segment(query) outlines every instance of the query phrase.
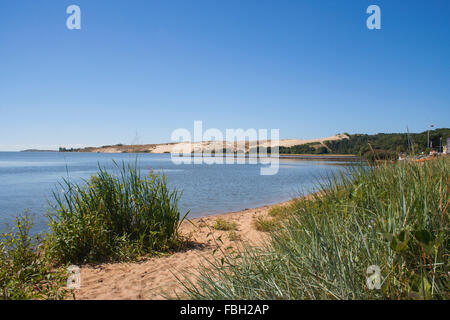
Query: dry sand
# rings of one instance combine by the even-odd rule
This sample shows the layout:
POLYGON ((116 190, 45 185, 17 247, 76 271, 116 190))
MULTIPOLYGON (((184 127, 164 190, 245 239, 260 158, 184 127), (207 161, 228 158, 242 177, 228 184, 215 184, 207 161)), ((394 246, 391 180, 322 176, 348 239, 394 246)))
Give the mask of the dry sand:
POLYGON ((206 141, 193 143, 187 142, 176 143, 158 144, 136 145, 121 145, 97 147, 91 147, 83 149, 80 151, 88 152, 111 153, 120 153, 125 152, 132 153, 137 152, 160 153, 185 153, 189 154, 194 151, 197 152, 210 152, 213 150, 221 150, 225 147, 230 150, 236 151, 239 146, 249 152, 249 146, 255 147, 257 145, 269 147, 270 146, 274 147, 277 146, 289 147, 311 143, 322 144, 326 141, 334 141, 338 140, 349 139, 348 135, 339 134, 333 136, 315 139, 284 139, 277 141, 268 141, 264 142, 252 141, 225 142, 221 141, 206 141))
MULTIPOLYGON (((266 206, 258 208, 194 219, 189 222, 185 220, 181 227, 181 233, 196 244, 187 250, 160 257, 151 257, 135 263, 120 263, 104 264, 93 266, 85 266, 81 268, 81 288, 75 291, 75 299, 164 299, 182 293, 182 287, 175 276, 185 276, 191 279, 197 274, 200 264, 205 262, 205 258, 210 258, 216 248, 220 247, 224 250, 230 247, 235 248, 247 243, 257 246, 262 244, 267 235, 256 230, 253 224, 254 219, 267 214, 272 206, 266 206), (230 231, 220 231, 212 228, 217 218, 237 223, 238 227, 234 233, 241 240, 230 240, 230 231), (216 240, 220 237, 221 241, 216 240)), ((275 205, 280 206, 288 205, 290 201, 275 205)))

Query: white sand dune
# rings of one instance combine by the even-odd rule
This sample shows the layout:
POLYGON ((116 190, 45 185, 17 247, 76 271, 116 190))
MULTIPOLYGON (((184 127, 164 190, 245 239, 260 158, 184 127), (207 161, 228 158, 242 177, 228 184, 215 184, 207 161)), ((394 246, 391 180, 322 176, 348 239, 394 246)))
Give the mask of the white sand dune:
POLYGON ((208 141, 192 143, 188 142, 159 144, 137 145, 126 145, 108 146, 96 148, 87 148, 80 151, 87 152, 113 153, 130 152, 169 153, 181 153, 204 152, 215 150, 221 150, 225 148, 234 151, 245 148, 245 151, 249 151, 249 148, 255 146, 259 145, 263 147, 274 147, 278 146, 289 147, 311 143, 322 144, 327 141, 334 141, 346 139, 350 138, 346 135, 341 134, 323 138, 311 139, 284 139, 277 141, 241 141, 235 142, 213 141, 208 141))

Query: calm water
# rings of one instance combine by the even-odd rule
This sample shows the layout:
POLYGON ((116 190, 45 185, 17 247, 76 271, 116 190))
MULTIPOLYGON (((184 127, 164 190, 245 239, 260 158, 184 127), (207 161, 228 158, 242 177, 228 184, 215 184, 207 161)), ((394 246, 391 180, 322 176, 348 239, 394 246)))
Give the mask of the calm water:
POLYGON ((36 220, 35 232, 46 230, 46 221, 45 214, 50 207, 53 190, 60 191, 56 184, 63 178, 69 178, 73 181, 81 181, 88 178, 97 171, 99 162, 102 166, 112 167, 112 159, 120 161, 135 161, 137 155, 143 174, 152 169, 164 172, 167 176, 169 186, 184 190, 179 207, 185 212, 190 209, 190 217, 197 217, 261 206, 287 200, 300 193, 314 191, 315 181, 330 173, 335 172, 345 166, 344 162, 306 161, 288 159, 280 160, 280 168, 278 174, 271 176, 260 176, 260 165, 249 164, 217 165, 198 164, 186 165, 176 165, 171 162, 170 155, 148 154, 109 154, 41 152, 36 153, 0 152, 0 229, 11 222, 15 215, 27 211, 35 216, 36 220))

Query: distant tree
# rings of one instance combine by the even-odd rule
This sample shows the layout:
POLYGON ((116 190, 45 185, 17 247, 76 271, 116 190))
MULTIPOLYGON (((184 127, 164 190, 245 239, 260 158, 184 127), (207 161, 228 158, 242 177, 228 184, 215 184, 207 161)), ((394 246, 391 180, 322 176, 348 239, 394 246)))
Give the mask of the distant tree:
MULTIPOLYGON (((280 154, 323 154, 327 153, 336 154, 350 154, 359 155, 372 158, 377 157, 384 159, 396 159, 400 153, 412 152, 413 148, 416 155, 427 151, 428 135, 428 131, 420 133, 410 134, 409 137, 412 142, 412 149, 409 145, 408 140, 408 136, 404 133, 379 133, 374 135, 360 134, 353 134, 343 133, 349 136, 349 139, 336 140, 323 142, 327 147, 319 146, 316 144, 306 144, 289 147, 280 147, 280 154), (374 150, 375 154, 369 146, 369 142, 374 150)), ((440 145, 441 141, 445 141, 450 135, 450 129, 446 128, 430 131, 430 141, 435 150, 440 145)))

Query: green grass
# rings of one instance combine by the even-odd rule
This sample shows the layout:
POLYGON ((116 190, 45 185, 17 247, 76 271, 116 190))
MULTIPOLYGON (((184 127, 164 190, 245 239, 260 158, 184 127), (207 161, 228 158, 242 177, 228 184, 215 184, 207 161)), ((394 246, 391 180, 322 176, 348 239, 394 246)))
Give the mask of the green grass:
POLYGON ((55 192, 56 206, 50 214, 50 232, 46 239, 46 251, 51 259, 60 263, 80 263, 125 260, 133 259, 143 254, 165 251, 178 248, 181 244, 178 228, 186 215, 182 216, 177 208, 180 195, 177 190, 169 190, 165 176, 155 174, 150 172, 148 176, 143 176, 135 164, 128 165, 115 163, 116 169, 115 175, 100 167, 98 173, 84 184, 80 185, 64 180, 61 186, 63 190, 62 194, 55 192))
POLYGON ((261 216, 256 218, 253 222, 255 229, 262 232, 268 232, 275 231, 281 229, 283 225, 283 221, 291 215, 296 208, 292 205, 287 206, 275 206, 270 209, 267 216, 261 216))
POLYGON ((268 215, 273 218, 276 219, 281 220, 287 218, 292 212, 296 208, 291 205, 287 206, 275 206, 270 209, 268 215))
POLYGON ((34 236, 30 235, 30 230, 33 225, 29 216, 25 215, 16 218, 14 228, 8 232, 0 233, 0 300, 35 299, 62 299, 70 292, 62 288, 66 284, 67 274, 63 268, 53 268, 44 258, 40 253, 38 249, 41 244, 41 240, 39 236, 34 236))
POLYGON ((229 222, 224 219, 220 218, 217 218, 214 223, 213 228, 217 230, 226 231, 237 230, 238 226, 236 222, 229 222))
POLYGON ((257 217, 253 222, 253 224, 256 230, 263 232, 267 232, 274 231, 280 229, 282 225, 281 224, 279 220, 271 218, 261 217, 257 217))
POLYGON ((298 201, 291 208, 292 213, 283 224, 283 230, 270 232, 271 238, 264 249, 248 247, 233 255, 229 255, 222 259, 212 259, 209 265, 202 270, 194 282, 183 280, 186 295, 193 299, 403 299, 448 299, 450 290, 448 283, 449 243, 448 211, 449 203, 449 158, 423 163, 410 163, 387 164, 374 168, 351 168, 348 172, 329 178, 327 182, 321 185, 321 193, 310 200, 298 201), (381 289, 370 290, 367 285, 368 267, 374 265, 380 266, 382 281, 381 289))

